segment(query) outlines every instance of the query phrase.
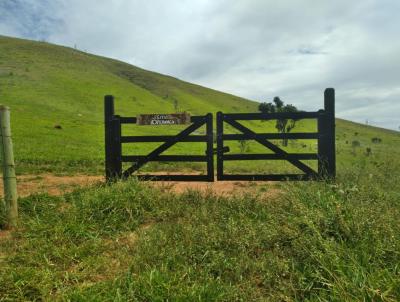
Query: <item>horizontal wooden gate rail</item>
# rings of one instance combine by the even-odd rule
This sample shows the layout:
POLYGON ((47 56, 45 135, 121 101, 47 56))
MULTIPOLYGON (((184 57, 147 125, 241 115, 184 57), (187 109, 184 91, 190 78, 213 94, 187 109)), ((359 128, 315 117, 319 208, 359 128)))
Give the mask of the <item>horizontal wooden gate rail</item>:
POLYGON ((217 113, 217 180, 268 180, 272 181, 289 180, 302 180, 334 178, 336 173, 335 152, 335 96, 334 89, 328 87, 324 94, 324 110, 320 110, 316 112, 271 113, 243 113, 227 114, 220 112, 217 113), (224 161, 236 161, 238 160, 286 160, 303 172, 302 174, 224 174, 224 161), (266 120, 275 120, 277 119, 317 119, 318 123, 318 131, 315 133, 256 133, 237 121, 266 120), (233 140, 254 140, 275 153, 269 154, 224 154, 224 142, 233 140), (318 139, 318 153, 288 153, 273 143, 269 141, 271 139, 318 139), (224 134, 224 128, 225 123, 240 131, 242 134, 224 134), (318 171, 315 171, 300 160, 318 160, 318 171))
POLYGON ((213 142, 213 121, 212 114, 208 114, 203 116, 195 116, 191 117, 191 124, 185 129, 176 135, 136 136, 121 136, 121 124, 136 124, 137 121, 135 117, 122 117, 114 114, 114 101, 113 96, 107 95, 104 100, 105 104, 105 138, 106 168, 106 179, 109 181, 118 178, 127 178, 137 171, 148 162, 203 162, 207 163, 207 174, 201 175, 185 175, 181 174, 177 175, 135 175, 141 180, 168 181, 214 181, 213 142), (207 145, 205 155, 162 155, 162 153, 174 145, 180 142, 203 142, 207 145), (122 144, 129 143, 140 143, 143 142, 162 142, 162 144, 147 155, 122 155, 122 144), (206 135, 189 135, 204 125, 206 126, 206 135), (123 172, 122 165, 123 162, 131 162, 133 165, 123 172))

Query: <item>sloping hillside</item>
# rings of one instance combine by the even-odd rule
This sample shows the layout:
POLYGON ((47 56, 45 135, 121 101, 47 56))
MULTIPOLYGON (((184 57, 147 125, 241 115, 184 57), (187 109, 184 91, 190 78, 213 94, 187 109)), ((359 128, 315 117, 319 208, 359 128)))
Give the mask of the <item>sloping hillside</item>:
MULTIPOLYGON (((194 114, 222 111, 229 112, 254 112, 257 108, 257 103, 231 95, 182 81, 175 78, 144 70, 122 62, 85 53, 74 49, 38 42, 0 36, 0 103, 10 106, 12 111, 12 128, 19 174, 28 171, 47 170, 59 173, 64 170, 83 171, 94 168, 94 172, 100 172, 103 158, 103 95, 112 94, 116 97, 116 109, 119 114, 131 116, 141 113, 169 113, 177 110, 188 111, 194 114), (54 128, 58 124, 62 129, 54 128)), ((338 138, 351 143, 354 139, 350 137, 345 138, 341 133, 352 131, 367 134, 368 138, 381 135, 381 130, 346 123, 338 120, 338 138)), ((274 130, 273 124, 264 123, 254 127, 274 130)), ((145 128, 135 129, 140 132, 154 133, 154 129, 145 128)), ((307 123, 297 128, 310 129, 316 126, 307 123)), ((382 134, 395 138, 397 133, 382 134)), ((186 152, 188 147, 181 147, 181 152, 186 152)), ((259 146, 250 146, 254 152, 259 146)), ((316 145, 310 145, 310 149, 314 149, 316 145)), ((231 149, 238 148, 236 143, 231 149)))
POLYGON ((141 69, 122 62, 92 55, 69 48, 44 43, 5 37, 0 37, 0 103, 6 104, 12 108, 12 124, 17 160, 25 166, 32 162, 33 166, 39 162, 54 165, 55 161, 68 161, 73 165, 95 160, 101 160, 103 156, 103 95, 112 94, 116 96, 116 104, 118 113, 132 116, 138 113, 163 112, 173 112, 177 110, 184 110, 197 114, 221 110, 230 111, 253 111, 256 107, 256 103, 231 95, 181 81, 177 79, 141 69), (61 125, 62 129, 55 129, 54 125, 61 125))
MULTIPOLYGON (((0 206, 0 301, 291 301, 400 301, 400 226, 398 219, 400 212, 400 133, 337 119, 337 150, 338 176, 335 181, 264 183, 237 183, 240 189, 229 197, 190 190, 182 194, 171 194, 167 186, 155 187, 134 179, 105 186, 101 183, 60 196, 36 194, 19 199, 19 227, 12 231, 3 231, 4 208, 0 206)), ((172 112, 176 101, 182 109, 197 113, 223 111, 254 111, 257 104, 249 101, 150 72, 119 62, 48 44, 0 37, 0 101, 12 107, 12 121, 18 172, 101 172, 103 156, 103 94, 115 94, 119 113, 133 115, 140 112, 172 112), (53 128, 57 123, 62 129, 53 128)), ((268 171, 276 163, 254 161, 230 167, 234 169, 268 171)), ((315 149, 315 142, 294 141, 288 148, 308 151, 315 149)), ((260 131, 275 129, 273 123, 262 122, 250 125, 260 131)), ((315 123, 299 123, 295 131, 313 130, 315 123)), ((259 146, 249 143, 247 152, 259 152, 259 146)), ((40 178, 42 175, 26 175, 18 178, 40 178)), ((240 146, 234 141, 231 148, 236 152, 240 146)), ((150 130, 140 127, 142 133, 150 130)))

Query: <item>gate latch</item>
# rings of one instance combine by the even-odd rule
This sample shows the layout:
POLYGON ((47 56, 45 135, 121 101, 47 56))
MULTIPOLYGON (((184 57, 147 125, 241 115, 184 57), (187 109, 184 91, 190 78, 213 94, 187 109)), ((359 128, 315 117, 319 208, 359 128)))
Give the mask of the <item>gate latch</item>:
MULTIPOLYGON (((226 153, 231 151, 230 150, 229 146, 226 146, 222 148, 222 153, 226 153)), ((214 148, 213 150, 213 154, 217 154, 218 152, 218 148, 214 148)), ((207 151, 206 152, 207 154, 207 151)))

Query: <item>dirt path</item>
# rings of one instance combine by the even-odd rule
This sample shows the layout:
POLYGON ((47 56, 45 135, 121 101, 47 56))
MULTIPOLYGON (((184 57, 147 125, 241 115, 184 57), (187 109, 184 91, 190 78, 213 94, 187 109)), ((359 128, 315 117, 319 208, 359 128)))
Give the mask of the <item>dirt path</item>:
POLYGON ((181 194, 189 190, 194 190, 199 191, 203 193, 214 193, 222 196, 245 195, 243 194, 249 195, 260 194, 264 196, 270 196, 268 197, 277 196, 280 192, 275 183, 267 182, 229 181, 217 181, 212 183, 202 182, 168 182, 156 183, 155 185, 161 187, 176 193, 181 194))
MULTIPOLYGON (((92 185, 93 183, 105 181, 103 176, 76 175, 72 176, 58 176, 50 174, 41 174, 39 175, 25 175, 17 176, 18 196, 23 197, 28 196, 35 193, 47 193, 51 195, 61 195, 74 189, 79 187, 92 185)), ((3 196, 3 184, 4 183, 0 182, 0 195, 3 196)))
MULTIPOLYGON (((22 175, 17 177, 18 193, 21 198, 36 193, 47 193, 51 195, 61 195, 71 191, 79 187, 89 186, 100 182, 104 182, 104 176, 77 175, 69 176, 58 176, 50 174, 41 174, 39 175, 22 175)), ((274 196, 280 192, 275 183, 265 182, 258 182, 221 181, 212 183, 202 182, 148 182, 148 183, 161 189, 179 194, 186 192, 188 190, 197 190, 204 193, 212 192, 221 195, 253 194, 258 193, 263 195, 274 196)), ((0 181, 0 195, 3 195, 3 185, 0 181)))

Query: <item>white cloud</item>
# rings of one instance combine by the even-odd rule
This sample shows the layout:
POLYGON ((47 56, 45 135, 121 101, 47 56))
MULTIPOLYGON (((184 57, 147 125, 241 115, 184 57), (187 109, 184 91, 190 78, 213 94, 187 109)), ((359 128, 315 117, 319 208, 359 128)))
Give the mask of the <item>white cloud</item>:
POLYGON ((398 38, 400 1, 394 0, 335 1, 291 0, 284 1, 250 0, 243 1, 213 0, 112 0, 108 1, 54 0, 1 0, 0 5, 0 33, 40 39, 44 38, 51 42, 72 46, 77 44, 78 48, 127 61, 141 67, 176 76, 183 79, 257 100, 271 100, 275 95, 306 110, 321 108, 324 87, 335 87, 337 91, 337 116, 363 122, 367 119, 380 126, 397 129, 400 124, 400 42, 398 38))

